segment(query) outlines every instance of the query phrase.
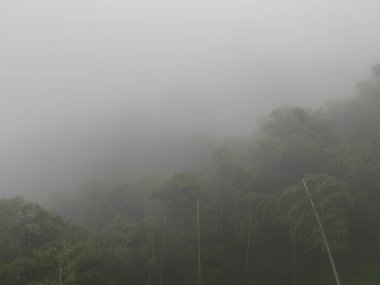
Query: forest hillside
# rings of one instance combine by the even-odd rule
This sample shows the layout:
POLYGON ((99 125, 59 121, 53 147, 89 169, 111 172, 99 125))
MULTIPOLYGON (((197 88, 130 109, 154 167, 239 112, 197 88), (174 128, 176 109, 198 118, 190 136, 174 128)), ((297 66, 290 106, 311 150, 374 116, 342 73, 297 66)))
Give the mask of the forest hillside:
POLYGON ((332 252, 340 279, 344 285, 374 285, 380 283, 380 102, 380 65, 372 69, 372 78, 357 84, 357 95, 353 98, 330 102, 321 109, 306 109, 298 107, 283 107, 272 111, 252 136, 227 140, 212 153, 213 160, 208 169, 184 173, 175 173, 164 181, 146 180, 109 184, 98 181, 88 181, 74 194, 56 194, 47 209, 18 197, 0 200, 0 283, 4 285, 118 285, 123 284, 180 285, 275 285, 282 284, 327 285, 335 282, 320 230, 306 194, 302 180, 308 185, 332 252))

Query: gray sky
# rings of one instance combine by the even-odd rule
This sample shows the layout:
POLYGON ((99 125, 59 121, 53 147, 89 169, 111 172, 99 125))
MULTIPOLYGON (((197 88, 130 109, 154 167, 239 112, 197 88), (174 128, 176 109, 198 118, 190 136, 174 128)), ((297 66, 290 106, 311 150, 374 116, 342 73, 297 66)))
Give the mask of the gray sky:
POLYGON ((12 193, 29 188, 46 188, 69 179, 70 169, 85 180, 90 166, 119 156, 110 151, 116 144, 121 151, 123 143, 131 146, 128 153, 134 153, 138 161, 138 151, 155 148, 147 142, 160 140, 160 134, 184 138, 184 133, 230 135, 249 133, 255 127, 255 120, 275 107, 283 105, 320 106, 324 101, 352 95, 355 82, 369 77, 369 68, 380 61, 380 32, 379 1, 359 0, 290 0, 286 1, 210 0, 142 0, 136 1, 102 0, 0 0, 0 127, 2 138, 0 142, 1 170, 0 192, 12 193), (144 148, 138 148, 144 139, 144 148))

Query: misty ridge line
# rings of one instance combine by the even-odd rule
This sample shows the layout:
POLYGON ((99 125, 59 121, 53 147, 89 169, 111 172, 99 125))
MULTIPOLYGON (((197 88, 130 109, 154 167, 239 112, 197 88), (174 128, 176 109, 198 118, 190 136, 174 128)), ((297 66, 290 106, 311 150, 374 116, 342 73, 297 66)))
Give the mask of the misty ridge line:
MULTIPOLYGON (((229 140, 225 135, 206 131, 200 132, 190 128, 167 125, 159 128, 154 120, 146 120, 141 126, 137 115, 121 114, 111 122, 104 121, 108 117, 88 119, 89 126, 83 125, 77 131, 73 123, 67 123, 65 128, 73 126, 74 128, 65 130, 46 128, 44 135, 40 137, 42 144, 29 145, 30 153, 23 149, 24 153, 20 157, 26 164, 33 163, 33 169, 29 169, 26 173, 28 189, 22 185, 22 179, 15 183, 21 183, 25 197, 32 197, 35 190, 41 198, 47 193, 64 191, 68 189, 74 189, 85 180, 98 179, 103 180, 107 183, 131 179, 138 180, 146 174, 154 179, 172 174, 176 170, 182 171, 191 170, 199 170, 206 171, 211 167, 212 154, 224 140, 229 140), (50 172, 49 178, 40 179, 46 172, 50 172), (38 180, 44 183, 40 186, 38 180), (65 162, 68 157, 74 161, 69 160, 65 162), (57 153, 57 147, 61 149, 57 153)), ((12 174, 6 178, 10 179, 21 172, 11 168, 12 174)), ((231 136, 230 140, 235 140, 240 136, 231 136)), ((242 136, 244 137, 256 132, 251 132, 242 136)), ((10 174, 5 171, 4 176, 10 174)))
POLYGON ((288 3, 280 1, 215 1, 211 0, 186 2, 148 0, 139 2, 70 0, 53 2, 42 0, 34 2, 16 1, 3 1, 0 5, 0 115, 0 128, 4 137, 0 144, 0 186, 4 194, 11 195, 16 192, 30 196, 76 188, 83 180, 97 178, 112 181, 139 177, 141 172, 153 174, 160 170, 160 176, 166 176, 176 170, 207 169, 213 152, 225 138, 251 135, 274 107, 297 105, 312 109, 329 99, 351 97, 353 83, 359 78, 366 78, 368 66, 377 61, 380 47, 375 27, 380 25, 378 14, 379 3, 372 1, 332 3, 326 1, 307 3, 295 0, 288 3))

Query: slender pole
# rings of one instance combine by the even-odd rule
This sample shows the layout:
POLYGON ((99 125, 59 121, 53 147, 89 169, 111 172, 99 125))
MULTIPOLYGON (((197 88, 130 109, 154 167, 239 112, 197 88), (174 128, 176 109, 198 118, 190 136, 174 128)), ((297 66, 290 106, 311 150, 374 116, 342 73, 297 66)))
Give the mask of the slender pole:
POLYGON ((248 264, 249 256, 250 243, 252 232, 252 225, 251 227, 252 219, 253 212, 252 209, 249 218, 249 228, 248 239, 246 249, 245 261, 244 272, 244 283, 242 284, 246 285, 247 283, 248 264))
POLYGON ((331 265, 335 277, 336 283, 338 285, 340 285, 340 281, 338 275, 333 258, 326 238, 325 233, 320 220, 310 193, 308 188, 304 180, 302 180, 305 190, 309 199, 311 205, 318 224, 322 235, 327 252, 331 265))
MULTIPOLYGON (((70 273, 70 277, 73 277, 73 272, 72 272, 70 263, 68 255, 67 249, 65 244, 63 244, 63 246, 65 253, 66 256, 68 269, 70 273)), ((72 284, 74 285, 74 281, 73 279, 72 284)))
POLYGON ((62 270, 60 265, 59 270, 59 285, 62 285, 62 270))
POLYGON ((295 236, 294 238, 294 265, 293 263, 294 267, 294 285, 297 285, 297 241, 295 236))
POLYGON ((198 275, 199 285, 202 285, 201 265, 201 256, 200 239, 200 203, 198 198, 197 203, 197 219, 198 237, 198 275))
MULTIPOLYGON (((155 242, 155 238, 156 226, 154 226, 153 233, 152 241, 152 245, 151 258, 154 258, 155 242)), ((148 279, 147 284, 150 285, 151 283, 152 268, 151 264, 149 264, 149 268, 148 279)))
POLYGON ((167 220, 167 216, 165 216, 164 220, 163 229, 162 238, 161 253, 160 270, 160 277, 159 284, 162 285, 163 268, 164 258, 164 243, 165 231, 167 220))
MULTIPOLYGON (((236 196, 236 202, 234 207, 235 212, 234 213, 234 217, 233 221, 234 227, 233 246, 233 255, 235 259, 241 258, 240 257, 240 253, 238 250, 238 241, 237 234, 239 231, 239 221, 238 223, 239 218, 237 217, 239 217, 238 212, 239 214, 239 198, 240 197, 236 196)), ((234 192, 236 189, 235 187, 234 192)))

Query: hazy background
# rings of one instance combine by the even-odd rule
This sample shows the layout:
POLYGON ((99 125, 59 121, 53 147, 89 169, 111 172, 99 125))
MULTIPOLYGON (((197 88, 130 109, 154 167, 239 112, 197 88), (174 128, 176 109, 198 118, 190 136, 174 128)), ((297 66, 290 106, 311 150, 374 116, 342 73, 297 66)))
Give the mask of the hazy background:
POLYGON ((253 131, 258 119, 275 107, 285 105, 319 107, 327 100, 352 96, 356 81, 369 78, 369 68, 380 61, 380 2, 365 0, 274 1, 222 0, 141 0, 137 1, 55 0, 0 0, 0 195, 25 194, 28 198, 35 194, 68 189, 88 179, 122 180, 138 176, 142 173, 168 173, 191 168, 205 161, 217 142, 225 137, 247 135, 253 131))

